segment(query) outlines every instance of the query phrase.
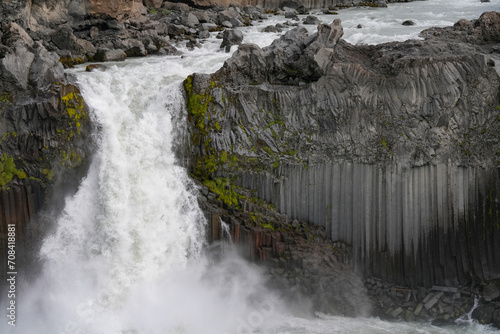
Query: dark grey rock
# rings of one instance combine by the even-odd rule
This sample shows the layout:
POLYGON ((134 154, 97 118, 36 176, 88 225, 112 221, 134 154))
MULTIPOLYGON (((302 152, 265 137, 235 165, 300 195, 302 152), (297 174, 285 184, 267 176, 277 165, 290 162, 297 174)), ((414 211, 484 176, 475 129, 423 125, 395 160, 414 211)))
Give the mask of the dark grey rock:
POLYGON ((96 61, 102 62, 113 61, 122 61, 126 59, 127 57, 126 53, 123 50, 119 49, 112 49, 114 50, 106 49, 99 49, 96 53, 94 57, 95 62, 96 61))
POLYGON ((70 50, 73 54, 89 55, 91 56, 95 54, 96 48, 88 41, 81 39, 77 38, 73 33, 72 28, 67 24, 65 24, 60 26, 52 35, 52 41, 59 49, 66 50, 70 50))
POLYGON ((12 48, 18 45, 22 45, 30 47, 34 44, 33 40, 26 32, 23 28, 16 23, 12 22, 4 27, 0 41, 6 46, 12 48))
POLYGON ((52 85, 57 82, 64 82, 64 70, 63 66, 59 60, 59 57, 56 53, 47 51, 40 42, 37 42, 35 56, 33 63, 31 65, 29 75, 30 84, 39 92, 46 91, 53 88, 52 85))
POLYGON ((240 14, 237 12, 235 8, 231 7, 218 13, 218 23, 221 24, 223 23, 221 22, 227 21, 231 22, 231 19, 237 19, 241 18, 240 14))
POLYGON ((183 22, 183 25, 193 28, 200 24, 200 22, 197 16, 196 17, 193 13, 189 13, 182 22, 183 22))
POLYGON ((203 30, 198 33, 198 38, 201 39, 205 39, 210 38, 210 32, 205 30, 203 30))
POLYGON ((487 302, 496 301, 500 300, 500 280, 495 280, 497 281, 490 281, 483 289, 483 293, 482 293, 484 298, 487 302))
POLYGON ((224 48, 226 52, 230 52, 231 46, 235 45, 239 45, 242 43, 243 39, 243 33, 239 30, 228 29, 224 31, 223 36, 223 40, 221 44, 220 48, 224 48))
POLYGON ((28 76, 31 65, 35 58, 35 55, 22 45, 17 45, 12 52, 7 53, 0 61, 0 76, 4 84, 8 83, 23 90, 28 89, 28 76))
POLYGON ((321 23, 321 22, 317 17, 310 15, 303 19, 303 24, 308 25, 317 25, 321 23))
POLYGON ((205 30, 209 31, 213 31, 217 30, 217 25, 214 23, 202 23, 202 29, 205 30))
POLYGON ((411 26, 415 25, 415 22, 411 20, 405 20, 402 24, 402 25, 407 26, 411 26))
POLYGON ((275 26, 270 25, 262 29, 262 32, 268 32, 277 33, 282 32, 282 29, 276 26, 275 26))
POLYGON ((233 28, 233 25, 228 21, 224 21, 221 23, 221 27, 222 26, 226 28, 233 28))
POLYGON ((123 41, 122 46, 124 50, 127 57, 142 57, 147 55, 147 52, 144 45, 141 41, 134 39, 131 39, 123 41))
POLYGON ((91 65, 87 65, 85 71, 87 72, 102 71, 106 71, 107 69, 108 68, 104 65, 100 64, 89 64, 91 65))

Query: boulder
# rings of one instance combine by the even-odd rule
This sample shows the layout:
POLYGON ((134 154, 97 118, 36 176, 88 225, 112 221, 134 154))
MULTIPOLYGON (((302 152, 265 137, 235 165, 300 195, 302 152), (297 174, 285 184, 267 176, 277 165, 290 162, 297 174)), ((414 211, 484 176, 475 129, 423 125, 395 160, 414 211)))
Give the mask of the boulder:
POLYGON ((310 15, 303 19, 303 24, 308 25, 316 25, 320 24, 321 21, 316 17, 311 15, 310 15))
POLYGON ((191 28, 193 28, 200 24, 199 18, 190 12, 187 16, 183 17, 182 22, 182 24, 191 28))
POLYGON ((140 41, 136 39, 131 39, 123 41, 123 47, 125 51, 126 56, 129 57, 142 57, 147 55, 147 52, 143 43, 143 42, 140 41))
POLYGON ((285 18, 296 20, 298 20, 298 14, 295 10, 291 9, 290 9, 285 12, 285 18))
POLYGON ((30 84, 39 92, 45 92, 53 88, 52 85, 57 82, 64 82, 64 70, 63 66, 59 60, 59 56, 54 52, 48 52, 40 42, 36 42, 35 57, 33 62, 30 67, 29 78, 30 84))
POLYGON ((99 16, 106 16, 120 20, 128 18, 136 18, 146 13, 146 9, 143 4, 143 0, 130 0, 126 1, 122 0, 109 0, 105 1, 95 0, 88 0, 88 13, 92 15, 99 16))
POLYGON ((29 74, 31 65, 35 58, 35 54, 31 52, 23 45, 14 46, 14 51, 6 54, 0 61, 0 76, 2 79, 4 85, 11 85, 20 89, 25 90, 28 88, 28 74, 29 74))
POLYGON ((495 301, 499 301, 500 299, 500 280, 491 280, 483 289, 483 295, 484 299, 488 302, 495 301))
POLYGON ((415 25, 415 22, 411 20, 406 20, 401 24, 404 26, 411 26, 415 25))
POLYGON ((64 50, 68 50, 75 54, 92 55, 96 53, 96 48, 88 41, 81 39, 77 38, 73 33, 72 28, 68 24, 64 24, 59 27, 52 35, 52 41, 59 49, 64 50))
POLYGON ((243 34, 240 30, 226 29, 223 34, 223 40, 220 46, 220 48, 224 48, 225 52, 229 52, 231 48, 231 46, 235 45, 239 45, 242 43, 243 39, 243 34))
POLYGON ((188 12, 190 9, 189 5, 179 2, 174 2, 164 1, 161 7, 165 9, 174 11, 183 12, 188 12))
POLYGON ((164 0, 144 0, 144 5, 148 7, 157 9, 161 8, 163 1, 164 0))
POLYGON ((241 27, 245 25, 239 20, 240 19, 235 18, 231 18, 229 21, 232 25, 234 27, 241 27))
POLYGON ((198 19, 199 23, 213 23, 212 20, 207 11, 197 10, 189 13, 193 15, 198 19))
POLYGON ((126 53, 123 50, 119 49, 112 49, 100 48, 96 53, 94 57, 95 62, 96 61, 102 62, 113 61, 122 61, 126 59, 127 57, 126 53))
POLYGON ((172 55, 177 56, 182 55, 182 52, 181 52, 176 48, 172 45, 168 43, 162 43, 162 44, 159 48, 158 53, 162 55, 172 55))
POLYGON ((100 64, 91 64, 87 65, 85 70, 86 72, 101 71, 106 71, 107 69, 108 68, 104 65, 100 64))
POLYGON ((262 29, 262 32, 265 32, 278 33, 282 32, 282 29, 276 26, 275 26, 270 25, 262 29))
POLYGON ((216 31, 217 29, 217 25, 214 23, 208 22, 210 23, 202 23, 202 29, 208 31, 216 31))
POLYGON ((189 28, 183 25, 173 24, 172 24, 168 26, 168 32, 169 36, 174 37, 179 36, 186 35, 189 30, 189 28))
POLYGON ((26 32, 23 28, 16 23, 12 22, 4 27, 0 41, 6 46, 10 47, 14 47, 17 45, 24 45, 30 47, 34 44, 33 40, 26 32))
POLYGON ((496 309, 495 309, 494 305, 486 305, 484 306, 480 306, 475 309, 472 313, 472 319, 476 319, 479 323, 484 324, 489 324, 493 323, 493 317, 495 313, 496 309))
POLYGON ((218 20, 219 24, 220 24, 225 21, 231 21, 231 19, 237 19, 241 18, 239 13, 232 7, 231 8, 224 10, 218 13, 218 20))
MULTIPOLYGON (((225 62, 222 70, 227 73, 242 73, 242 80, 233 80, 243 82, 248 84, 252 82, 259 83, 264 82, 267 78, 265 70, 267 66, 262 50, 256 44, 242 44, 230 59, 225 62)), ((230 81, 231 78, 227 77, 230 81)))
POLYGON ((496 43, 500 43, 500 12, 485 12, 477 20, 467 20, 463 19, 456 22, 452 27, 436 28, 430 28, 425 30, 420 33, 420 36, 427 39, 442 40, 459 40, 467 43, 478 44, 482 45, 496 43))
POLYGON ((377 2, 378 7, 385 8, 387 7, 387 1, 385 0, 378 0, 378 4, 377 2))

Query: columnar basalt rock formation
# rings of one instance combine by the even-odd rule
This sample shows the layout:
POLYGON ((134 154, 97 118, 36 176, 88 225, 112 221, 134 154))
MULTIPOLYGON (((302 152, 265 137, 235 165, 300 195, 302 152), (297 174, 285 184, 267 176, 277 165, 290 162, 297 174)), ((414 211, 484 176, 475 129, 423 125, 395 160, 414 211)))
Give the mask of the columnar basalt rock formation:
MULTIPOLYGON (((47 51, 40 42, 33 41, 23 28, 15 23, 4 26, 0 47, 0 227, 0 254, 7 254, 7 227, 10 223, 16 226, 16 239, 18 243, 18 251, 29 246, 27 239, 40 237, 47 228, 32 223, 42 208, 48 209, 49 201, 54 199, 56 189, 62 198, 67 191, 74 191, 85 170, 92 146, 89 140, 90 127, 83 99, 77 87, 69 83, 64 74, 62 65, 57 54, 47 51)), ((0 265, 5 269, 6 256, 1 256, 0 265)))
POLYGON ((500 77, 495 67, 499 59, 495 46, 499 41, 492 32, 500 30, 500 13, 484 13, 477 21, 457 25, 447 33, 443 30, 434 38, 373 46, 353 46, 340 39, 342 29, 339 21, 318 27, 318 33, 310 35, 301 27, 287 33, 264 50, 254 45, 242 45, 217 73, 210 75, 194 75, 185 82, 193 131, 193 173, 201 180, 226 177, 236 184, 256 190, 261 198, 273 203, 277 209, 295 219, 305 220, 325 227, 332 239, 351 244, 360 268, 366 274, 412 286, 439 284, 471 284, 500 278, 499 176, 498 171, 500 146, 499 95, 500 77), (456 31, 468 25, 474 33, 474 43, 466 43, 453 37, 456 31))

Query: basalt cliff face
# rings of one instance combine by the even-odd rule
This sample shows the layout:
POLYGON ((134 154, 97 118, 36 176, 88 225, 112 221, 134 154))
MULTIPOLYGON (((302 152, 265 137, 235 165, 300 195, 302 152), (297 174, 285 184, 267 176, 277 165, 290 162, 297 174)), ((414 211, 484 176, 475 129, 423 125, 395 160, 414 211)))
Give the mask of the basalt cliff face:
POLYGON ((244 43, 217 73, 209 75, 194 74, 185 81, 192 130, 193 154, 192 173, 231 204, 231 190, 239 186, 255 190, 258 197, 271 203, 289 218, 312 222, 325 228, 332 240, 352 245, 354 263, 362 273, 409 286, 460 285, 492 281, 500 278, 500 180, 499 176, 500 154, 499 46, 500 13, 490 12, 473 21, 460 21, 452 28, 427 30, 426 39, 372 46, 353 46, 342 40, 342 27, 338 19, 330 25, 319 24, 318 33, 310 35, 301 27, 288 32, 266 49, 244 43))
POLYGON ((0 38, 0 211, 0 241, 1 267, 6 269, 8 237, 7 226, 12 224, 16 229, 17 251, 21 260, 23 250, 28 248, 47 230, 49 225, 35 223, 40 210, 49 208, 49 202, 56 202, 56 195, 61 200, 68 191, 75 191, 80 178, 83 176, 91 150, 90 127, 84 103, 77 87, 69 83, 64 74, 62 65, 57 54, 47 51, 40 42, 35 42, 20 25, 13 23, 4 26, 0 38))

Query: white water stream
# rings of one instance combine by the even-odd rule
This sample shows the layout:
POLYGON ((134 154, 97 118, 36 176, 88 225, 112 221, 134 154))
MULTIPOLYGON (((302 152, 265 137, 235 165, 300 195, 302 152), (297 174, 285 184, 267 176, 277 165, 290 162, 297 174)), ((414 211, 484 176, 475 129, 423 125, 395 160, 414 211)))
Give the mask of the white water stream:
MULTIPOLYGON (((215 264, 204 253, 204 219, 196 201, 196 191, 185 169, 179 166, 173 153, 176 142, 182 135, 185 122, 185 110, 181 87, 181 80, 193 72, 215 72, 229 55, 218 51, 220 40, 212 38, 200 49, 185 53, 184 57, 152 57, 108 65, 108 71, 87 73, 80 68, 73 71, 90 109, 93 123, 99 126, 94 136, 99 146, 88 174, 73 197, 67 199, 63 214, 58 218, 55 232, 44 240, 40 253, 43 264, 42 274, 32 285, 20 293, 17 327, 8 327, 5 320, 0 323, 0 333, 41 334, 69 333, 114 334, 184 333, 189 334, 296 333, 494 333, 494 329, 468 321, 454 327, 440 328, 425 324, 387 322, 371 318, 347 318, 322 315, 301 318, 290 316, 277 297, 262 287, 262 280, 257 269, 231 254, 215 264)), ((484 10, 500 9, 500 0, 484 3, 461 0, 428 0, 428 1, 389 5, 386 9, 353 9, 341 11, 339 16, 321 16, 322 21, 329 22, 338 17, 344 21, 345 38, 352 42, 372 43, 416 37, 418 31, 433 25, 451 25, 459 18, 476 18, 484 10), (414 19, 418 25, 408 28, 400 26, 403 19, 414 19), (354 28, 361 23, 368 32, 354 28)), ((246 41, 265 46, 280 34, 262 33, 253 27, 244 29, 246 41)), ((261 27, 283 21, 284 17, 272 17, 267 21, 260 23, 261 27)))

